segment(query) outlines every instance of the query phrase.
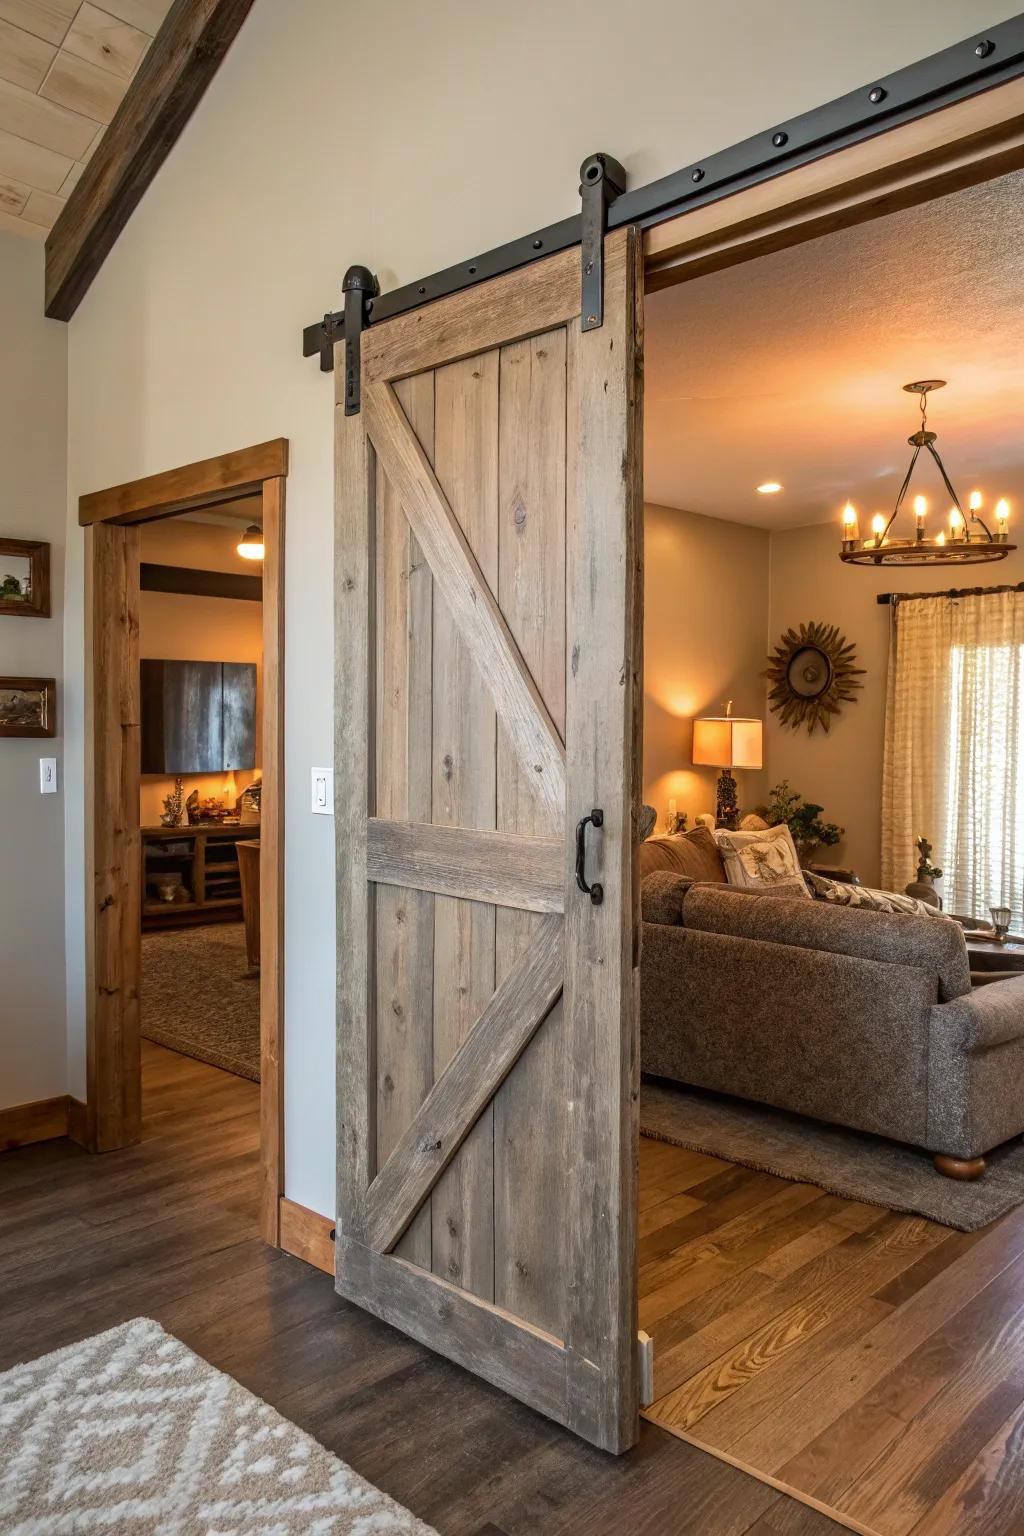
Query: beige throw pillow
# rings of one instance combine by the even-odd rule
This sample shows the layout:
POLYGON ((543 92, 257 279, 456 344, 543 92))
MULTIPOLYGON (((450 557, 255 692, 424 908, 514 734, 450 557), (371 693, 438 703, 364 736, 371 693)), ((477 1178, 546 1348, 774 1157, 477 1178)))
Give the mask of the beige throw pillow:
POLYGON ((944 917, 942 911, 914 897, 834 880, 808 872, 805 877, 813 898, 837 905, 882 912, 935 917, 944 917))
POLYGON ((750 891, 769 891, 773 894, 784 892, 788 897, 812 899, 803 878, 796 849, 788 826, 783 824, 763 831, 739 832, 719 830, 714 834, 725 865, 726 878, 729 884, 750 891))

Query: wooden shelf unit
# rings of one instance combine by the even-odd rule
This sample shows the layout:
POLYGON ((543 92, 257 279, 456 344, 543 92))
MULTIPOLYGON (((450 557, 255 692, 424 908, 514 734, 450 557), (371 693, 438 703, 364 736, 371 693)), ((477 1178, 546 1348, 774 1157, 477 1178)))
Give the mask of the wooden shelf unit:
POLYGON ((240 876, 235 843, 258 835, 258 827, 209 823, 180 827, 145 827, 141 829, 142 853, 142 928, 183 926, 216 921, 239 920, 242 916, 240 876), (182 883, 190 893, 189 901, 166 902, 156 897, 148 885, 152 877, 163 872, 180 874, 182 883))

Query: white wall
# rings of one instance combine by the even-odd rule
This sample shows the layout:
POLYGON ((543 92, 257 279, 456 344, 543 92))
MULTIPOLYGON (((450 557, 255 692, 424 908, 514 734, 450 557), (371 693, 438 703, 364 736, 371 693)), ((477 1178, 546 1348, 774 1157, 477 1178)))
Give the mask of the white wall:
POLYGON ((920 9, 879 0, 790 0, 784 5, 751 0, 596 0, 584 10, 567 0, 438 0, 432 7, 382 0, 368 13, 338 0, 258 0, 216 81, 112 253, 70 327, 70 579, 67 666, 76 701, 69 713, 69 1000, 75 1083, 81 1084, 84 1007, 81 653, 82 542, 72 511, 79 493, 281 434, 292 440, 292 471, 288 483, 286 693, 286 1183, 289 1196, 324 1213, 334 1209, 333 823, 308 812, 309 765, 330 762, 332 734, 331 479, 331 386, 300 353, 300 327, 339 302, 341 276, 351 262, 365 262, 390 288, 575 211, 579 163, 593 149, 613 151, 639 184, 839 94, 1016 12, 1016 1, 932 0, 923 31, 920 9))
MULTIPOLYGON (((51 542, 51 619, 0 615, 0 675, 57 677, 58 731, 63 732, 62 627, 66 493, 66 427, 67 329, 43 318, 43 247, 15 233, 0 232, 0 537, 39 539, 51 542)), ((39 757, 61 755, 61 736, 54 739, 0 739, 0 1108, 56 1096, 67 1091, 63 900, 64 878, 63 795, 39 795, 39 757)))

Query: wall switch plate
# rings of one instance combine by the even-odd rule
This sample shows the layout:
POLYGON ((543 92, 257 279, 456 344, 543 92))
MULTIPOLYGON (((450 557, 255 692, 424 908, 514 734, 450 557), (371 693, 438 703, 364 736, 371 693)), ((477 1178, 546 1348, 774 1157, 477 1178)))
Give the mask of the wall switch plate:
POLYGON ((57 790, 57 759, 53 757, 39 759, 40 779, 40 794, 55 794, 57 790))
POLYGON ((314 814, 334 815, 333 768, 312 767, 312 803, 311 808, 314 814))

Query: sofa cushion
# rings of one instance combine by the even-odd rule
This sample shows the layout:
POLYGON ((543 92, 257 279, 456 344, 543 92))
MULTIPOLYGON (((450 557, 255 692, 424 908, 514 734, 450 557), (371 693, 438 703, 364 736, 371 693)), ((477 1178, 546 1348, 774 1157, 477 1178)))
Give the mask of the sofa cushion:
POLYGON ((747 832, 724 830, 716 831, 715 839, 724 863, 727 883, 741 889, 771 889, 777 892, 785 891, 800 899, 810 899, 810 894, 804 882, 796 849, 788 826, 782 825, 766 829, 747 832))
POLYGON ((683 921, 682 911, 683 899, 692 882, 685 877, 668 870, 654 870, 643 879, 641 887, 641 913, 643 922, 679 927, 683 921))
POLYGON ((838 881, 807 870, 803 876, 814 899, 837 905, 869 910, 925 916, 941 916, 939 909, 911 896, 838 881))
POLYGON ((658 869, 668 871, 695 881, 725 883, 726 877, 723 861, 714 837, 703 825, 692 830, 674 835, 648 839, 640 844, 639 859, 641 880, 658 869))
POLYGON ((919 968, 934 977, 940 1002, 966 995, 972 990, 968 957, 962 928, 950 919, 858 910, 811 901, 750 899, 746 893, 728 888, 692 885, 683 897, 683 922, 686 927, 919 968))

